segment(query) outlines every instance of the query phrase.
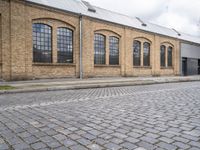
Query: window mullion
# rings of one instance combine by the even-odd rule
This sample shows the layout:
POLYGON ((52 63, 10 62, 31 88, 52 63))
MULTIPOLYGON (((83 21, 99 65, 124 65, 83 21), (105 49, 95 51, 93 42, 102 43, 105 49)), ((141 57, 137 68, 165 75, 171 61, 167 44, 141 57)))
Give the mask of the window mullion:
POLYGON ((57 63, 57 50, 58 52, 57 43, 57 28, 52 28, 52 61, 53 63, 57 63))

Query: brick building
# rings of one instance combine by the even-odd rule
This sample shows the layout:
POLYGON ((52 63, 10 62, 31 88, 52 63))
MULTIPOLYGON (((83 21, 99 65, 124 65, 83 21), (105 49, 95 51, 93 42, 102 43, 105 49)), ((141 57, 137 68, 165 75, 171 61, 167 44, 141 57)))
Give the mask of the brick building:
POLYGON ((87 2, 79 0, 4 0, 0 0, 0 75, 3 80, 17 80, 41 78, 83 77, 116 76, 150 76, 173 75, 181 75, 181 66, 182 62, 181 51, 181 43, 192 45, 199 47, 200 42, 200 38, 195 37, 180 33, 176 30, 163 27, 147 22, 138 18, 133 18, 107 10, 98 7, 92 6, 87 2))

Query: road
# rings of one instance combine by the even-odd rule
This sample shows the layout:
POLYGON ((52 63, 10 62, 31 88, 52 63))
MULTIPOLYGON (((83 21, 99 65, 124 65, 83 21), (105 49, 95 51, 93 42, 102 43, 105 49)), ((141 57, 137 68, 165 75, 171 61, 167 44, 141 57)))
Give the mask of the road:
POLYGON ((178 83, 138 86, 92 89, 88 89, 64 91, 27 93, 16 94, 0 95, 0 150, 9 149, 21 150, 25 149, 44 150, 48 149, 63 150, 71 149, 74 150, 83 150, 87 149, 96 150, 106 149, 113 150, 122 150, 126 149, 135 150, 174 150, 179 149, 196 150, 200 150, 200 82, 188 82, 186 83, 178 83))

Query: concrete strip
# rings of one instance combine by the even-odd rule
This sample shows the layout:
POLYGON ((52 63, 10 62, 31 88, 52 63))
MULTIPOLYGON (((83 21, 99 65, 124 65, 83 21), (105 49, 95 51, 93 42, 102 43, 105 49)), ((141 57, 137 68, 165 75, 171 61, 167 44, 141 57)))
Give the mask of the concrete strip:
POLYGON ((6 90, 0 91, 0 95, 5 94, 25 93, 32 92, 40 92, 51 91, 70 90, 86 89, 93 88, 99 88, 112 87, 131 86, 144 85, 159 84, 168 83, 185 82, 200 81, 200 78, 168 78, 166 79, 158 78, 154 80, 132 80, 127 81, 127 80, 104 82, 85 82, 85 84, 81 84, 78 82, 72 84, 64 85, 63 84, 57 85, 53 85, 49 84, 48 86, 41 86, 35 87, 33 88, 29 83, 29 87, 25 84, 24 83, 24 88, 12 90, 6 90))

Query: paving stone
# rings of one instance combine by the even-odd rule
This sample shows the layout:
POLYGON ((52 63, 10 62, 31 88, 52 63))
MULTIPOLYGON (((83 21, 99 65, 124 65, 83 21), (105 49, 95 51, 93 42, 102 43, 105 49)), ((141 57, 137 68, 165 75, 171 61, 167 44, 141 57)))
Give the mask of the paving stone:
POLYGON ((185 138, 179 137, 174 137, 173 139, 180 142, 187 143, 189 142, 189 140, 185 138))
POLYGON ((160 142, 157 144, 156 145, 167 150, 176 150, 177 148, 178 147, 171 145, 173 144, 169 144, 162 142, 160 142))
POLYGON ((47 147, 44 143, 40 142, 36 142, 38 143, 31 144, 31 147, 34 149, 42 149, 47 147))
POLYGON ((92 144, 87 146, 90 150, 103 150, 104 148, 99 145, 95 144, 92 144))
POLYGON ((137 138, 141 137, 143 135, 133 132, 128 133, 127 135, 132 137, 137 138))
POLYGON ((125 142, 119 145, 121 146, 128 149, 129 150, 131 150, 136 148, 139 147, 133 144, 128 142, 125 142))
POLYGON ((122 147, 116 144, 112 143, 108 143, 104 145, 107 149, 114 150, 118 150, 122 148, 122 147))
POLYGON ((53 137, 58 140, 60 140, 58 141, 64 140, 68 138, 66 136, 61 134, 56 134, 58 135, 54 135, 53 137))
POLYGON ((85 146, 89 145, 91 142, 92 141, 82 138, 75 141, 77 141, 77 142, 85 146))
POLYGON ((101 138, 98 138, 94 140, 94 142, 100 145, 104 145, 104 144, 108 143, 108 141, 101 138))
POLYGON ((46 143, 49 147, 53 149, 56 148, 60 147, 62 145, 60 143, 56 141, 53 141, 49 143, 46 143))
POLYGON ((120 143, 124 142, 124 140, 117 138, 112 138, 114 139, 110 139, 110 141, 116 144, 120 144, 120 143))
POLYGON ((192 141, 188 143, 192 146, 194 146, 200 148, 200 142, 199 142, 192 141))
POLYGON ((147 133, 146 136, 149 137, 156 139, 156 138, 160 137, 160 135, 151 133, 147 133))
POLYGON ((140 140, 135 138, 129 137, 124 140, 128 141, 132 143, 136 143, 140 141, 140 140))
POLYGON ((86 150, 88 149, 80 145, 76 145, 69 148, 72 150, 86 150))
POLYGON ((87 139, 90 140, 94 140, 96 137, 95 136, 88 133, 84 134, 82 136, 87 139))
POLYGON ((136 150, 148 150, 142 147, 138 147, 138 148, 133 149, 136 150))
POLYGON ((142 147, 148 150, 153 150, 157 147, 156 146, 143 141, 140 142, 139 143, 138 141, 137 146, 142 147))
POLYGON ((8 145, 4 143, 5 144, 1 143, 0 144, 0 150, 8 150, 9 148, 9 146, 8 145))
POLYGON ((159 138, 159 140, 169 144, 173 142, 174 142, 174 140, 166 137, 163 137, 159 138))
POLYGON ((118 138, 123 139, 127 138, 128 136, 124 134, 120 133, 113 133, 112 135, 118 138))
POLYGON ((35 142, 39 141, 39 139, 33 136, 31 136, 24 139, 24 141, 28 144, 37 143, 35 142))
POLYGON ((149 143, 153 144, 158 142, 158 140, 147 136, 144 136, 140 138, 141 140, 149 143))
POLYGON ((29 149, 31 147, 27 144, 25 143, 21 143, 19 144, 13 145, 13 148, 16 150, 20 150, 29 149))
POLYGON ((59 147, 54 149, 55 150, 70 150, 70 149, 63 146, 59 147))
POLYGON ((194 141, 196 141, 200 140, 198 137, 196 137, 184 134, 181 134, 181 137, 194 141))
POLYGON ((199 150, 199 148, 195 147, 193 147, 188 150, 199 150))
POLYGON ((172 144, 182 149, 186 149, 190 148, 190 146, 181 142, 175 142, 172 144))
POLYGON ((67 147, 71 147, 70 146, 78 144, 76 142, 69 139, 67 139, 61 142, 67 147))

